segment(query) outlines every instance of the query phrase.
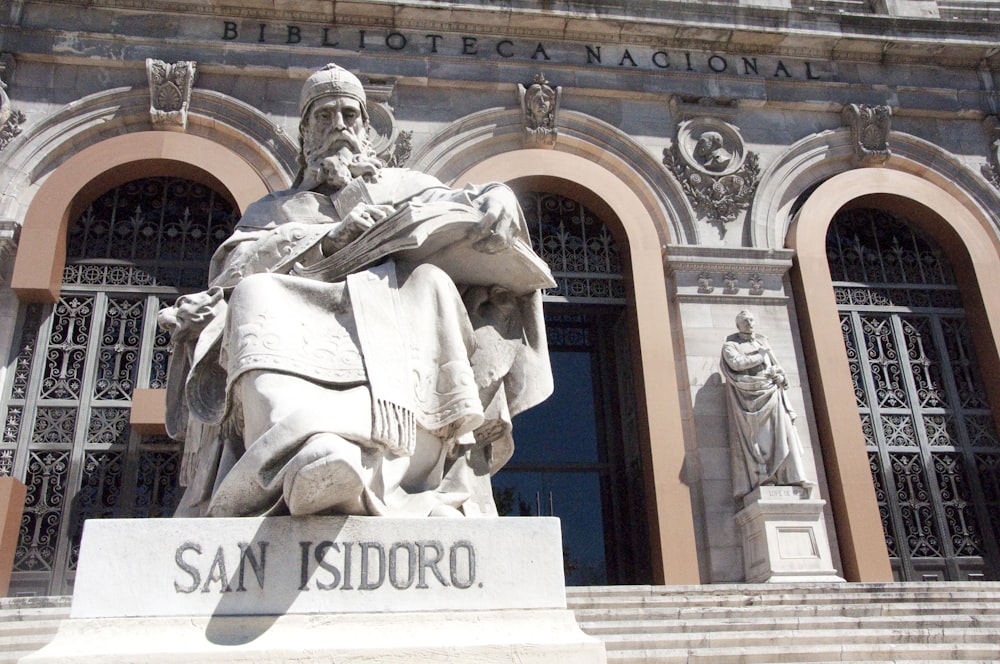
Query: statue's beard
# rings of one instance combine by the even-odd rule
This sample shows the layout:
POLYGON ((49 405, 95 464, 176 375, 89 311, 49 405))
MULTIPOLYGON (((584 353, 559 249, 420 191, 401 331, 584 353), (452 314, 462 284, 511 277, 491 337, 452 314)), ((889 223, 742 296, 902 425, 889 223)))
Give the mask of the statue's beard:
POLYGON ((301 188, 310 190, 317 189, 340 190, 358 176, 371 180, 377 179, 381 165, 365 141, 350 131, 331 130, 325 134, 305 137, 303 145, 303 154, 305 166, 301 188))

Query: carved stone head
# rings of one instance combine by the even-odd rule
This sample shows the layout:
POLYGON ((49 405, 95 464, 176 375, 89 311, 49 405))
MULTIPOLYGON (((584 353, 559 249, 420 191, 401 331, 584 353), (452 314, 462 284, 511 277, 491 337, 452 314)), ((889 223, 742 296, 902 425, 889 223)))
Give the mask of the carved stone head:
POLYGON ((366 126, 368 122, 367 102, 364 87, 359 78, 350 72, 336 64, 330 63, 308 77, 300 95, 300 118, 305 119, 307 113, 313 103, 322 98, 329 97, 347 97, 355 99, 360 105, 366 126))
POLYGON ((735 320, 737 328, 742 334, 752 335, 756 330, 757 325, 755 316, 749 310, 742 310, 737 315, 735 320))
POLYGON ((370 126, 365 89, 360 79, 341 67, 331 63, 309 76, 300 95, 300 150, 299 161, 300 171, 294 186, 309 189, 338 191, 356 177, 375 177, 382 166, 372 146, 369 135, 370 126))

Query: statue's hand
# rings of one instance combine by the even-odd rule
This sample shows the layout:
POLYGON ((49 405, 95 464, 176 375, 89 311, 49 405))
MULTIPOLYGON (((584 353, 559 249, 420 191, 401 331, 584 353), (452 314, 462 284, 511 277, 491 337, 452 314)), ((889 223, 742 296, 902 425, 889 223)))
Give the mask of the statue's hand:
POLYGON ((359 203, 353 208, 349 214, 326 235, 321 246, 323 253, 328 256, 338 251, 354 240, 368 229, 388 216, 395 212, 395 207, 388 205, 378 205, 359 203))
POLYGON ((214 287, 205 291, 184 295, 178 298, 174 306, 166 307, 160 311, 157 317, 157 321, 161 328, 169 332, 176 341, 184 334, 189 332, 198 333, 219 313, 219 305, 224 301, 224 294, 222 288, 214 287))
POLYGON ((787 377, 784 371, 779 368, 775 368, 773 375, 773 380, 779 387, 784 388, 788 388, 788 382, 787 377))
POLYGON ((507 248, 510 244, 517 227, 517 202, 512 193, 505 188, 495 188, 486 193, 482 198, 482 204, 480 208, 484 215, 478 229, 479 238, 473 244, 473 248, 484 253, 497 253, 507 248))

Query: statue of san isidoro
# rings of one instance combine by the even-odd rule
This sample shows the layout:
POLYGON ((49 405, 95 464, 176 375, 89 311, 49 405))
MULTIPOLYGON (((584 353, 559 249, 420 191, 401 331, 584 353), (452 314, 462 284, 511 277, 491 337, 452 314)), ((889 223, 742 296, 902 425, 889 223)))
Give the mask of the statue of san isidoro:
POLYGON ((208 289, 181 297, 160 315, 160 324, 172 333, 173 354, 169 373, 167 427, 170 435, 186 442, 181 480, 187 485, 178 516, 238 516, 331 514, 405 516, 496 516, 489 477, 512 455, 511 417, 545 399, 553 391, 539 290, 554 285, 549 271, 531 249, 524 218, 512 190, 498 183, 452 189, 426 173, 383 166, 370 147, 365 91, 358 77, 333 63, 309 76, 300 95, 300 169, 292 188, 269 195, 251 205, 212 259, 208 289))

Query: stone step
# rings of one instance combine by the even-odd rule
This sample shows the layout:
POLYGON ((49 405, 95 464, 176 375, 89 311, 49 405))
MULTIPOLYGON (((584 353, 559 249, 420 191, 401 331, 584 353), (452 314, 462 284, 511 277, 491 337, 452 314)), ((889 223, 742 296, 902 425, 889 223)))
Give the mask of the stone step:
POLYGON ((0 664, 13 664, 21 658, 38 650, 53 639, 62 621, 69 618, 71 597, 27 597, 25 598, 0 598, 0 664))
POLYGON ((54 638, 54 634, 42 639, 29 640, 27 639, 6 643, 0 639, 0 664, 13 664, 17 662, 22 658, 39 650, 46 645, 54 638))
POLYGON ((63 618, 69 616, 69 607, 50 607, 48 608, 33 608, 6 610, 0 610, 0 626, 9 622, 22 622, 36 620, 46 620, 63 618))
POLYGON ((739 619, 748 616, 777 619, 781 618, 792 619, 812 617, 855 618, 921 615, 965 615, 1000 616, 1000 602, 953 602, 949 604, 905 603, 885 604, 877 601, 861 604, 837 605, 833 604, 814 606, 807 604, 788 606, 708 607, 663 608, 658 606, 644 607, 602 607, 598 608, 570 606, 581 620, 627 620, 644 619, 695 622, 702 620, 739 619))
POLYGON ((593 586, 566 586, 567 595, 607 595, 624 594, 631 595, 690 596, 696 593, 703 596, 720 595, 742 595, 753 594, 764 595, 785 594, 808 595, 815 593, 828 593, 833 594, 867 592, 888 592, 903 593, 926 592, 994 592, 1000 590, 1000 581, 952 581, 912 582, 804 583, 734 583, 699 585, 658 585, 644 584, 593 586))
POLYGON ((29 596, 27 597, 0 597, 0 613, 10 610, 20 609, 43 608, 69 608, 71 604, 72 596, 29 596))
POLYGON ((624 664, 670 664, 674 663, 739 664, 813 663, 850 662, 919 662, 925 664, 929 662, 945 662, 973 664, 995 664, 1000 656, 1000 646, 985 644, 957 645, 947 644, 920 644, 916 645, 887 643, 883 644, 846 644, 833 648, 825 646, 810 646, 786 647, 778 644, 771 647, 687 649, 655 649, 639 651, 616 651, 609 649, 607 655, 609 663, 624 664))
POLYGON ((0 620, 0 639, 22 635, 45 634, 54 634, 63 620, 68 619, 68 615, 46 620, 37 619, 27 620, 20 620, 8 621, 0 620))
POLYGON ((947 616, 932 614, 905 617, 885 616, 858 618, 822 617, 787 620, 770 618, 760 619, 745 617, 738 619, 723 619, 697 622, 639 619, 627 620, 616 617, 612 620, 594 620, 577 613, 578 623, 586 633, 596 636, 689 633, 696 631, 703 633, 712 632, 765 631, 771 633, 793 627, 803 630, 833 629, 878 630, 939 628, 948 629, 966 628, 993 629, 1000 636, 1000 616, 958 615, 947 616))
POLYGON ((0 664, 16 664, 20 659, 37 651, 41 646, 25 649, 20 649, 20 645, 17 650, 0 650, 0 664))
POLYGON ((814 593, 804 589, 794 592, 782 588, 751 586, 741 591, 737 587, 723 592, 715 589, 698 591, 693 587, 685 592, 673 589, 644 587, 613 587, 609 591, 602 588, 568 589, 567 598, 572 607, 595 606, 607 607, 656 606, 696 607, 701 606, 753 606, 794 605, 807 602, 813 605, 859 603, 869 603, 876 599, 885 603, 918 601, 926 603, 962 601, 1000 601, 1000 583, 977 583, 959 587, 935 589, 925 584, 909 588, 898 588, 882 585, 866 588, 856 588, 859 584, 842 584, 843 588, 831 591, 829 586, 818 588, 814 593))
POLYGON ((962 628, 947 629, 932 627, 910 629, 796 629, 774 630, 762 633, 756 631, 716 632, 697 632, 666 634, 603 634, 599 636, 611 650, 676 649, 681 648, 692 649, 773 647, 815 646, 838 647, 844 644, 858 645, 887 643, 937 645, 978 644, 994 646, 1000 655, 1000 644, 997 639, 997 631, 992 628, 962 628))
POLYGON ((567 588, 568 602, 584 631, 606 642, 609 662, 722 662, 945 661, 1000 662, 1000 583, 907 583, 903 584, 747 585, 684 587, 658 587, 654 586, 567 588))

